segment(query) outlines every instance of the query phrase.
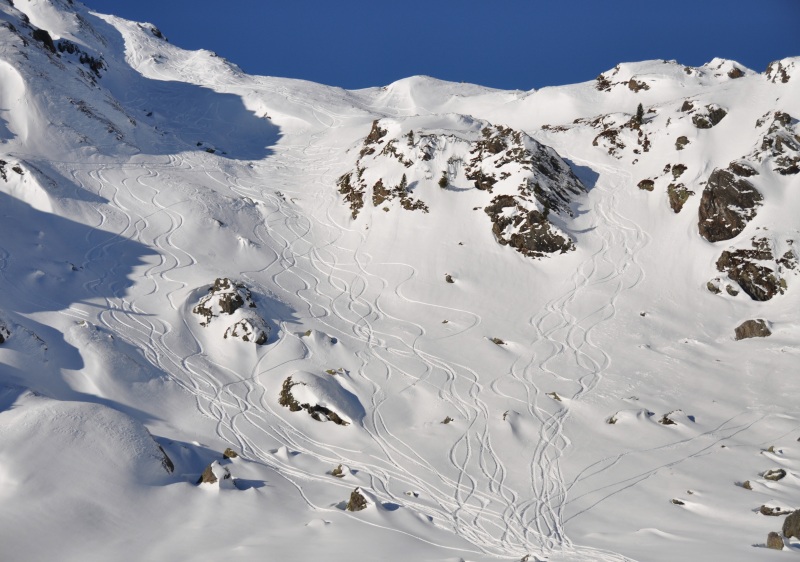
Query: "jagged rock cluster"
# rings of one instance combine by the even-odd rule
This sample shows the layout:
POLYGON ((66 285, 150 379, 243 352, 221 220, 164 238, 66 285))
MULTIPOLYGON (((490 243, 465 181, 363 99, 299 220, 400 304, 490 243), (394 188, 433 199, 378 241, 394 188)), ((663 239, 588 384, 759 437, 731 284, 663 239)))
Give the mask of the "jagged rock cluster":
POLYGON ((234 321, 226 327, 223 337, 240 339, 245 342, 252 342, 258 345, 266 344, 269 334, 269 328, 264 320, 256 311, 257 306, 253 300, 250 290, 241 283, 237 283, 228 278, 218 278, 209 289, 207 295, 201 298, 199 303, 193 308, 193 313, 203 318, 200 323, 203 327, 208 327, 214 319, 227 318, 234 321))
POLYGON ((525 133, 506 127, 481 122, 469 121, 465 130, 454 123, 454 129, 428 132, 406 128, 414 125, 386 119, 374 121, 370 131, 362 143, 354 169, 340 176, 337 184, 355 220, 370 199, 373 207, 389 211, 388 203, 397 199, 402 209, 429 212, 429 207, 417 194, 429 189, 447 190, 455 195, 460 191, 473 189, 486 192, 488 201, 484 209, 490 220, 493 234, 500 244, 510 246, 526 256, 539 257, 554 253, 563 253, 574 248, 573 241, 550 221, 551 212, 564 218, 572 215, 570 203, 586 189, 555 151, 539 143, 525 133))

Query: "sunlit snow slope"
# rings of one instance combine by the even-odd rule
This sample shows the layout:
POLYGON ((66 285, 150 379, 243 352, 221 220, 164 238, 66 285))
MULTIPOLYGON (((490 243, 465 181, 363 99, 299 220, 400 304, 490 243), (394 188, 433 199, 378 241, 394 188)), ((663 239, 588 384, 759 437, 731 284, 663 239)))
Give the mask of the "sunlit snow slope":
MULTIPOLYGON (((249 76, 209 51, 188 52, 170 44, 154 26, 93 13, 72 0, 0 0, 0 541, 3 559, 16 560, 649 560, 771 560, 781 555, 764 547, 768 531, 779 531, 783 520, 762 512, 800 509, 800 278, 800 58, 779 59, 763 74, 719 58, 697 69, 666 60, 622 64, 583 84, 513 93, 417 76, 380 88, 350 91, 295 80, 249 76)), ((785 547, 800 552, 796 537, 785 547)))

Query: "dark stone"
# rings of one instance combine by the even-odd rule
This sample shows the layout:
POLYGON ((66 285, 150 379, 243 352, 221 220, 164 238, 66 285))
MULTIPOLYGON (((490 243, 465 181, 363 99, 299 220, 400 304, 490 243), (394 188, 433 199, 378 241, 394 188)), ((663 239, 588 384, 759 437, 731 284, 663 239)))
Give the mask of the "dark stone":
POLYGON ((382 179, 378 179, 378 180, 373 187, 373 196, 372 198, 374 206, 378 206, 385 201, 391 196, 391 191, 383 185, 382 179))
POLYGON ((340 463, 337 467, 332 470, 330 474, 335 477, 339 478, 343 478, 345 475, 343 469, 343 467, 340 463))
POLYGON ((733 67, 727 74, 729 78, 734 79, 740 78, 744 76, 744 72, 739 68, 737 67, 733 67))
POLYGON ((784 546, 784 542, 779 533, 773 531, 768 534, 766 546, 770 549, 783 550, 784 546))
POLYGON ((292 394, 291 389, 298 384, 306 384, 301 382, 297 383, 293 381, 290 375, 284 382, 279 397, 279 404, 290 409, 290 411, 294 412, 302 410, 306 410, 311 417, 317 421, 331 421, 338 425, 346 426, 350 423, 341 418, 337 413, 324 406, 318 405, 313 405, 306 403, 300 404, 292 394))
POLYGON ((759 174, 749 163, 742 161, 734 161, 729 164, 728 169, 738 176, 743 177, 750 177, 759 174))
POLYGON ((32 35, 33 39, 37 41, 42 43, 51 53, 56 53, 56 48, 54 43, 48 31, 42 29, 38 29, 33 31, 32 35))
POLYGON ((363 510, 367 508, 368 504, 366 498, 360 493, 360 488, 355 488, 352 493, 346 507, 347 511, 355 512, 363 510))
POLYGON ((678 425, 675 421, 668 417, 668 414, 664 414, 660 420, 657 422, 663 425, 678 425))
POLYGON ((628 81, 628 88, 632 91, 637 93, 641 90, 648 90, 650 89, 649 85, 642 81, 638 81, 632 78, 628 81))
POLYGON ((787 538, 791 538, 794 537, 800 539, 800 510, 796 510, 785 518, 782 528, 783 535, 787 538))
POLYGON ((767 480, 774 481, 778 481, 784 478, 788 473, 783 469, 772 469, 765 472, 762 476, 767 480))
POLYGON ((236 458, 239 456, 237 452, 230 448, 226 448, 224 452, 223 453, 223 458, 226 459, 231 459, 236 458))
POLYGON ((726 110, 717 106, 710 105, 706 106, 706 113, 699 113, 692 116, 692 121, 695 126, 700 129, 710 129, 719 123, 727 114, 726 110))
POLYGON ((676 140, 675 145, 677 150, 683 150, 685 146, 689 145, 689 139, 685 136, 679 136, 676 140))
POLYGON ((445 274, 445 280, 446 282, 451 284, 455 282, 450 274, 445 274))
MULTIPOLYGON (((214 461, 206 467, 201 476, 197 482, 198 485, 205 483, 213 484, 218 482, 218 478, 214 473, 213 468, 214 464, 218 464, 214 461)), ((231 478, 230 473, 227 468, 223 467, 224 472, 223 481, 231 478)))
POLYGON ((737 282, 744 292, 754 300, 759 301, 766 301, 778 294, 782 294, 785 290, 785 280, 778 278, 773 270, 762 263, 766 261, 770 261, 774 259, 768 239, 762 238, 752 240, 752 249, 724 250, 716 264, 718 271, 726 272, 729 278, 737 282))
POLYGON ((686 504, 686 503, 678 499, 673 499, 671 500, 670 500, 672 504, 681 506, 686 504))
POLYGON ((547 254, 558 253, 564 253, 575 248, 572 241, 553 230, 551 224, 544 214, 537 210, 528 211, 518 203, 514 197, 509 195, 502 195, 494 198, 489 206, 485 207, 485 212, 489 215, 493 223, 492 231, 500 244, 511 246, 524 255, 532 257, 541 257, 547 254), (509 225, 513 225, 517 230, 506 239, 503 232, 509 225), (508 207, 515 207, 519 214, 504 214, 502 210, 508 207))
POLYGON ((693 102, 689 100, 685 100, 682 105, 680 109, 681 112, 687 112, 693 110, 694 108, 693 102))
POLYGON ((730 170, 715 169, 710 176, 700 201, 698 226, 700 235, 708 241, 713 242, 731 239, 740 233, 746 225, 756 214, 756 210, 761 204, 763 198, 759 191, 749 182, 742 178, 737 178, 730 170))
POLYGON ((654 180, 649 179, 645 179, 640 181, 637 185, 639 189, 649 191, 653 192, 654 188, 654 184, 655 186, 654 180))
POLYGON ((761 505, 759 509, 759 513, 766 516, 777 516, 786 515, 791 513, 791 511, 785 511, 778 507, 769 507, 765 505, 761 505))
POLYGON ((761 319, 755 320, 747 320, 735 329, 735 338, 737 341, 743 339, 759 337, 768 337, 772 334, 765 321, 761 319))
MULTIPOLYGON (((694 195, 694 192, 689 190, 682 184, 669 184, 668 189, 668 194, 670 206, 675 213, 679 213, 690 196, 694 195)), ((673 172, 674 174, 674 167, 673 172)))
POLYGON ((446 416, 446 418, 440 423, 444 424, 448 424, 454 421, 454 419, 448 416, 446 416))
POLYGON ((784 67, 780 61, 773 61, 767 66, 766 75, 767 79, 774 83, 778 82, 785 83, 789 81, 790 77, 787 71, 786 67, 784 67))
POLYGON ((175 468, 174 464, 169 457, 162 447, 159 445, 158 447, 162 455, 162 465, 169 474, 173 473, 175 468))

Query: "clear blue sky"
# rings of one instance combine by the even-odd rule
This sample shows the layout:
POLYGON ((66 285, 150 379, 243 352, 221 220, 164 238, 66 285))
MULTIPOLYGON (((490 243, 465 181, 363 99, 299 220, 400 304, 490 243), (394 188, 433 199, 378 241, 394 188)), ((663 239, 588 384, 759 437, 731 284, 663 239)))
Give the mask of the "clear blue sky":
POLYGON ((589 80, 619 62, 652 59, 675 59, 687 65, 701 65, 716 56, 733 59, 761 72, 771 60, 800 54, 800 0, 564 0, 281 0, 83 0, 95 10, 157 25, 173 44, 186 48, 213 50, 251 74, 300 78, 351 89, 384 85, 409 75, 424 74, 447 80, 471 82, 504 89, 530 89, 589 80))

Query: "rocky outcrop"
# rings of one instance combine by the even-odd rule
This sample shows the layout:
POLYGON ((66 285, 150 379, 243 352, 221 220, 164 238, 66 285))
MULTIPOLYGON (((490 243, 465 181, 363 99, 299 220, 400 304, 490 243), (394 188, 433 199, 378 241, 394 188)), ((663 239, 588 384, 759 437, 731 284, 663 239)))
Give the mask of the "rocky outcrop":
POLYGON ((314 404, 304 401, 302 402, 294 396, 293 388, 298 385, 306 386, 306 382, 295 382, 290 375, 284 382, 279 397, 279 404, 290 409, 288 410, 295 412, 303 410, 307 411, 310 416, 317 421, 331 421, 338 425, 346 426, 350 423, 345 421, 340 415, 326 406, 318 404, 314 404))
POLYGON ((237 452, 230 448, 226 448, 224 452, 223 453, 223 459, 233 459, 238 457, 239 456, 237 452))
POLYGON ((779 533, 773 531, 768 534, 766 546, 770 549, 783 550, 784 546, 784 542, 779 533))
POLYGON ((198 485, 203 484, 214 484, 222 480, 227 480, 231 479, 231 475, 229 469, 221 464, 217 461, 214 461, 206 467, 197 482, 198 485))
POLYGON ((726 273, 729 279, 736 282, 741 289, 755 301, 767 301, 779 294, 783 294, 787 288, 787 283, 784 274, 797 268, 797 259, 791 247, 777 260, 773 253, 771 241, 767 238, 752 238, 750 248, 731 249, 723 251, 716 264, 718 271, 726 273))
POLYGON ((484 209, 493 222, 492 231, 497 241, 502 245, 509 245, 524 255, 537 258, 550 254, 567 252, 574 249, 573 241, 552 227, 546 215, 537 210, 528 210, 523 206, 512 196, 503 195, 494 198, 489 206, 484 209))
POLYGON ((267 342, 269 333, 269 328, 264 320, 259 314, 251 292, 244 284, 235 282, 228 278, 218 278, 208 290, 208 294, 201 298, 198 304, 191 311, 202 318, 199 325, 207 327, 216 319, 225 319, 225 323, 232 322, 228 324, 223 333, 223 338, 240 339, 245 342, 250 342, 261 345, 267 342))
POLYGON ((158 448, 162 455, 162 459, 161 461, 162 465, 166 472, 170 473, 170 474, 174 472, 175 468, 174 464, 161 445, 158 445, 158 448))
POLYGON ((352 493, 346 507, 347 511, 355 512, 360 511, 365 509, 369 506, 367 499, 361 492, 361 488, 355 488, 352 493))
POLYGON ((690 196, 694 195, 694 192, 687 189, 684 184, 680 183, 676 184, 670 183, 667 190, 670 206, 675 213, 679 213, 690 196))
POLYGON ((727 114, 727 111, 723 108, 715 104, 709 104, 704 107, 703 110, 698 111, 692 115, 692 123, 699 129, 709 129, 715 126, 721 122, 727 114))
POLYGON ((774 83, 788 83, 791 76, 789 70, 795 66, 794 61, 788 61, 786 59, 770 62, 765 73, 767 80, 768 80, 774 83))
POLYGON ((746 179, 740 178, 730 171, 725 169, 716 169, 711 174, 702 195, 700 203, 698 228, 701 236, 711 242, 721 241, 730 239, 742 232, 747 224, 756 214, 758 208, 762 203, 763 198, 759 191, 746 179))
POLYGON ((785 518, 782 528, 783 535, 787 538, 791 538, 794 537, 800 539, 800 510, 796 510, 785 518))
POLYGON ((765 128, 760 144, 749 157, 761 162, 769 161, 775 166, 774 171, 784 176, 800 174, 800 134, 798 134, 797 120, 787 113, 778 111, 768 113, 758 120, 756 126, 760 128, 765 128))
POLYGON ((1 323, 0 324, 0 344, 4 343, 10 336, 11 335, 10 331, 6 326, 1 323))
MULTIPOLYGON (((415 127, 415 117, 403 120, 384 119, 373 122, 369 133, 362 142, 354 169, 340 176, 336 182, 355 220, 367 204, 387 212, 398 205, 390 205, 395 200, 403 210, 430 212, 429 206, 420 199, 433 188, 439 193, 445 190, 455 196, 471 189, 487 193, 486 212, 492 222, 493 233, 500 244, 510 246, 527 256, 539 258, 548 254, 565 252, 574 248, 573 241, 550 221, 550 216, 568 217, 572 215, 571 202, 586 189, 566 163, 551 149, 542 145, 524 132, 460 116, 449 116, 450 129, 444 128, 429 132, 423 127, 415 127)), ((427 126, 430 122, 418 117, 420 124, 427 126)))
POLYGON ((764 472, 763 476, 766 480, 773 481, 778 481, 786 477, 787 473, 785 469, 771 469, 764 472))
POLYGON ((735 331, 737 340, 743 340, 749 338, 765 338, 772 335, 772 333, 764 320, 759 319, 757 320, 747 320, 738 325, 735 331))

